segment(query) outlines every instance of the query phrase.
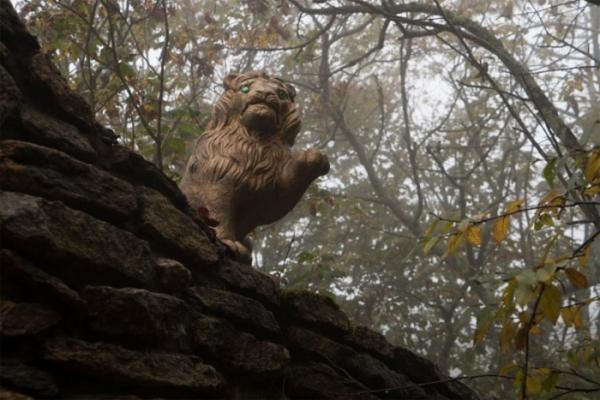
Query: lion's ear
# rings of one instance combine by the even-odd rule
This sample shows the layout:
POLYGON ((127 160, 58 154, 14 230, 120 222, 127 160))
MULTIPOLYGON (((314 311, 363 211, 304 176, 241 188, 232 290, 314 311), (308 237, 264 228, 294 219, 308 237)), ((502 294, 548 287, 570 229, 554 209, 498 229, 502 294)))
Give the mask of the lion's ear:
POLYGON ((230 74, 226 76, 223 81, 223 84, 226 90, 235 89, 234 84, 235 79, 239 76, 236 74, 230 74))
POLYGON ((289 94, 291 101, 293 102, 296 96, 296 92, 295 88, 291 85, 286 83, 286 88, 289 94))

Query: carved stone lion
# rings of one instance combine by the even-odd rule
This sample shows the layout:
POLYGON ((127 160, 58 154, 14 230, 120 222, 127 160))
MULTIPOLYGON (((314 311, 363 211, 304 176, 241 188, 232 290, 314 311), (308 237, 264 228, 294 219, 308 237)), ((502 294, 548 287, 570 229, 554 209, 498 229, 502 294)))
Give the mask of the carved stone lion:
POLYGON ((205 132, 201 135, 187 164, 180 186, 194 209, 206 208, 211 218, 215 219, 220 223, 216 228, 217 237, 244 259, 248 260, 250 255, 250 244, 245 236, 258 226, 272 223, 287 214, 297 203, 312 181, 330 171, 327 157, 314 147, 305 151, 291 151, 301 124, 300 117, 294 100, 296 93, 292 86, 263 72, 251 72, 240 75, 229 75, 224 80, 225 91, 217 102, 205 132))

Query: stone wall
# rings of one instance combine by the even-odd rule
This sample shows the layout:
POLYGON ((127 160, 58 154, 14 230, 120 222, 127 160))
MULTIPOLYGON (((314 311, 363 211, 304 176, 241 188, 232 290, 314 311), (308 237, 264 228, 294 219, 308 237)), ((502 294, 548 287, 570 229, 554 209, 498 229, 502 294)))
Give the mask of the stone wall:
POLYGON ((432 363, 406 350, 390 345, 380 334, 363 327, 354 326, 331 299, 305 291, 282 290, 269 276, 229 258, 224 247, 216 243, 199 217, 191 210, 176 185, 150 163, 118 143, 113 133, 97 123, 85 102, 70 90, 45 56, 40 53, 36 39, 27 32, 7 0, 0 0, 0 339, 0 397, 16 399, 39 398, 191 398, 284 399, 307 398, 352 399, 473 399, 477 398, 465 385, 447 380, 432 363))

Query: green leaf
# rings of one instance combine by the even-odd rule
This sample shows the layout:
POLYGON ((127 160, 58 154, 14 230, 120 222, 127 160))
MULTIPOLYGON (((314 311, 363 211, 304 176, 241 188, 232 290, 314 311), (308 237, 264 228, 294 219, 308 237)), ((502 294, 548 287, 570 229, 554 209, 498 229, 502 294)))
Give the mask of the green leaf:
POLYGON ((121 63, 119 66, 119 70, 122 75, 126 78, 131 78, 135 77, 135 70, 130 65, 125 63, 121 63))
POLYGON ((558 383, 560 379, 560 373, 557 371, 552 371, 548 376, 547 378, 543 380, 542 385, 542 390, 548 392, 550 392, 558 383))
POLYGON ((429 239, 428 239, 424 246, 423 253, 424 251, 424 255, 428 255, 429 253, 438 242, 439 242, 440 238, 439 236, 436 236, 429 239))
POLYGON ((550 160, 546 166, 543 171, 543 176, 547 182, 550 187, 554 187, 555 171, 555 164, 557 159, 553 158, 555 159, 550 160))
POLYGON ((478 344, 483 340, 493 321, 494 315, 493 308, 489 307, 485 307, 482 311, 477 318, 477 327, 474 334, 474 344, 478 344))

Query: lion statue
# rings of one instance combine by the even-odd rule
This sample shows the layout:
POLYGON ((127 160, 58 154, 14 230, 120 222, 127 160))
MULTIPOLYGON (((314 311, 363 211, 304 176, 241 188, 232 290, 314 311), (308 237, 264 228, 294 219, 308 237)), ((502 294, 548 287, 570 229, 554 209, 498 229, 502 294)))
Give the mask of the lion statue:
POLYGON ((258 226, 274 222, 292 210, 312 182, 329 171, 329 163, 327 157, 314 147, 304 151, 291 151, 301 125, 300 116, 294 100, 296 92, 293 86, 277 78, 273 78, 262 72, 257 71, 236 75, 228 75, 223 82, 225 91, 217 101, 205 131, 199 138, 185 168, 180 187, 194 208, 208 213, 212 219, 218 221, 216 236, 235 252, 239 259, 250 261, 251 245, 245 236, 258 226))

